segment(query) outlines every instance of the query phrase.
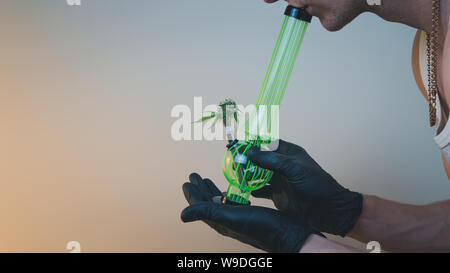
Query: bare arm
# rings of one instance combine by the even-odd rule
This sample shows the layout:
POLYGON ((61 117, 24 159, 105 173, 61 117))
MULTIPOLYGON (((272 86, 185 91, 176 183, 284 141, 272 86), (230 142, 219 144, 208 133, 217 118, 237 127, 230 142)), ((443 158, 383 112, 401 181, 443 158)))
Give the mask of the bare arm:
POLYGON ((304 245, 300 252, 301 253, 360 253, 363 251, 347 246, 338 243, 316 235, 311 235, 307 240, 304 245))
MULTIPOLYGON (((365 243, 372 241, 378 241, 381 245, 381 249, 392 252, 446 252, 450 251, 450 200, 423 206, 418 206, 402 204, 366 195, 364 199, 362 214, 354 229, 348 236, 365 243)), ((316 235, 311 235, 300 252, 303 253, 356 253, 361 251, 335 242, 316 235)))
POLYGON ((407 205, 381 199, 377 197, 365 195, 364 199, 362 215, 353 230, 349 236, 363 242, 374 241, 380 242, 382 249, 394 252, 443 252, 450 251, 450 201, 441 202, 423 206, 407 205))

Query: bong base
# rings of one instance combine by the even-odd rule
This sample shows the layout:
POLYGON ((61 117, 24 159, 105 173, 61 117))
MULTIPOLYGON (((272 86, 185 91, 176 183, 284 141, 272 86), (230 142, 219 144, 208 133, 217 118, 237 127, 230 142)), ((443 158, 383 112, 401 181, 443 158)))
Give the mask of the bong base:
POLYGON ((250 201, 249 200, 247 204, 246 204, 235 202, 229 199, 228 200, 226 196, 223 196, 221 201, 222 203, 222 204, 234 206, 246 206, 250 205, 250 201))

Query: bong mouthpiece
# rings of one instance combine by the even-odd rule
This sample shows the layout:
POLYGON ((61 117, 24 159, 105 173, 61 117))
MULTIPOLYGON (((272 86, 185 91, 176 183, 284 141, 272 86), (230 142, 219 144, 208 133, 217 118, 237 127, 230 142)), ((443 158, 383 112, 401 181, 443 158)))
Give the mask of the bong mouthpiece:
POLYGON ((297 8, 289 5, 286 9, 284 14, 288 16, 293 17, 300 20, 310 23, 312 19, 312 15, 311 15, 303 8, 297 8))

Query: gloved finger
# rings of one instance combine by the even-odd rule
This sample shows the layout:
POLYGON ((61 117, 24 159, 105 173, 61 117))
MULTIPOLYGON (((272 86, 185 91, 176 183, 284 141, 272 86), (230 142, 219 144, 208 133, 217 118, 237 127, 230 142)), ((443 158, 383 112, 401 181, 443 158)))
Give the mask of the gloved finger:
POLYGON ((260 189, 251 192, 251 194, 252 196, 258 198, 271 199, 272 197, 272 189, 270 185, 266 185, 260 189))
POLYGON ((221 206, 219 205, 214 203, 202 202, 204 203, 200 203, 192 205, 184 209, 181 214, 181 220, 186 223, 187 222, 192 222, 200 220, 212 221, 219 211, 217 206, 221 206))
POLYGON ((303 148, 297 145, 280 139, 278 143, 278 148, 275 152, 286 155, 295 155, 300 154, 306 152, 303 148))
POLYGON ((197 185, 201 184, 203 179, 202 178, 199 174, 195 173, 191 173, 189 176, 189 181, 192 183, 197 185))
POLYGON ((201 195, 205 202, 206 201, 210 201, 210 200, 212 196, 210 196, 209 189, 203 181, 202 177, 198 174, 197 173, 193 173, 189 175, 189 179, 192 184, 196 186, 201 195))
POLYGON ((289 153, 290 147, 289 143, 280 139, 280 140, 277 141, 277 149, 273 151, 275 152, 288 155, 289 153))
MULTIPOLYGON (((196 221, 202 221, 208 225, 219 233, 225 236, 229 236, 229 229, 225 226, 223 222, 217 222, 211 219, 215 217, 212 215, 217 215, 216 208, 210 204, 206 203, 201 204, 193 205, 186 208, 181 212, 181 219, 184 223, 188 223, 196 221)), ((221 210, 218 207, 217 210, 221 210)), ((220 206, 223 208, 223 205, 220 206)))
POLYGON ((196 185, 186 182, 188 183, 183 184, 182 188, 183 190, 184 195, 189 204, 191 205, 203 202, 207 202, 211 200, 207 197, 206 197, 201 193, 196 185))
POLYGON ((257 147, 253 147, 248 150, 247 154, 249 159, 254 163, 259 166, 266 169, 281 173, 287 177, 293 177, 299 170, 299 166, 295 162, 295 161, 288 156, 279 153, 273 152, 266 152, 260 151, 257 147))
POLYGON ((209 191, 211 198, 216 196, 220 196, 224 195, 222 193, 217 187, 210 179, 206 178, 202 180, 204 181, 203 182, 207 187, 209 191))

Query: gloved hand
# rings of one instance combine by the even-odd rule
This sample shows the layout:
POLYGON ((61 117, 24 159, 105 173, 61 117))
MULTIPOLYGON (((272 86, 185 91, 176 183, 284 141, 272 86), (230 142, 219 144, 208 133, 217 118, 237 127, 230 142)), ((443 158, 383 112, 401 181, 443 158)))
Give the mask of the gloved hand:
POLYGON ((254 147, 248 151, 248 156, 251 161, 261 167, 274 171, 275 173, 269 184, 259 190, 253 192, 252 195, 256 197, 272 199, 276 207, 281 211, 293 215, 316 230, 342 236, 343 237, 352 230, 360 216, 362 208, 362 195, 344 188, 330 175, 319 166, 308 154, 304 149, 296 145, 280 140, 278 148, 275 152, 266 152, 254 147))
POLYGON ((254 206, 234 206, 221 204, 220 201, 223 195, 210 179, 202 179, 199 175, 194 173, 189 176, 190 182, 183 184, 183 190, 184 194, 190 206, 184 209, 181 214, 181 218, 183 222, 191 222, 199 220, 203 221, 222 235, 230 237, 268 252, 299 252, 308 237, 315 232, 307 226, 279 211, 267 208, 254 206))

